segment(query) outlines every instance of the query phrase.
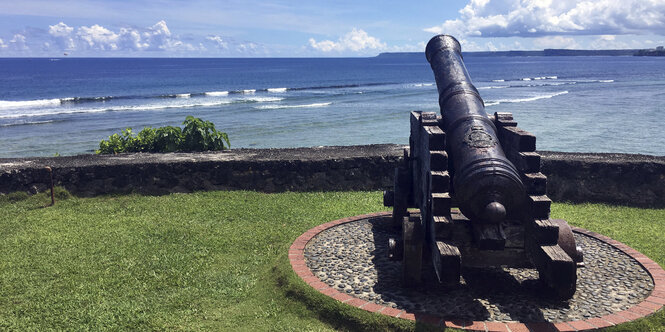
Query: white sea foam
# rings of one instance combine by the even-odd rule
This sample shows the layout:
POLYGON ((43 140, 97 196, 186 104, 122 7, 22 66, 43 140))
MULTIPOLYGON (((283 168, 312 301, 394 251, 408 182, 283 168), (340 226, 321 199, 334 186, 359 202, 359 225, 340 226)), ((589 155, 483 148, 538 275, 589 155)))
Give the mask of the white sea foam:
POLYGON ((0 100, 0 109, 24 108, 28 107, 29 108, 50 106, 59 105, 61 104, 61 99, 41 99, 37 100, 17 101, 12 101, 0 100))
POLYGON ((0 125, 0 127, 20 126, 21 125, 32 125, 43 124, 52 123, 56 121, 54 120, 48 120, 44 121, 20 121, 12 123, 0 125))
POLYGON ((207 96, 226 96, 230 93, 227 91, 212 91, 210 92, 205 92, 204 94, 207 96))
POLYGON ((244 94, 253 94, 257 91, 254 89, 247 89, 239 91, 244 94))
POLYGON ((526 98, 506 99, 495 100, 493 101, 489 101, 485 103, 485 106, 492 106, 504 103, 516 103, 529 102, 544 99, 548 99, 568 93, 568 91, 563 91, 555 93, 544 95, 535 96, 526 98))
POLYGON ((492 82, 505 82, 505 80, 501 79, 495 79, 497 80, 492 80, 492 82))
POLYGON ((238 103, 252 103, 275 102, 283 100, 283 98, 271 97, 250 97, 245 97, 212 101, 208 102, 196 102, 207 99, 186 99, 193 101, 187 102, 183 100, 179 102, 174 100, 167 102, 136 105, 126 105, 110 106, 91 108, 76 108, 60 107, 21 109, 12 110, 8 109, 4 112, 0 112, 0 119, 6 119, 32 117, 82 113, 95 113, 117 111, 145 111, 171 109, 176 109, 200 107, 212 107, 238 103))
POLYGON ((265 105, 254 107, 257 109, 267 110, 270 109, 280 109, 301 108, 316 108, 328 106, 332 104, 331 102, 326 102, 322 103, 316 103, 300 105, 265 105))
POLYGON ((415 83, 413 84, 412 85, 412 86, 417 87, 425 87, 434 86, 434 83, 415 83))
POLYGON ((285 88, 268 88, 267 91, 273 93, 282 93, 287 91, 287 88, 283 87, 285 88))
POLYGON ((186 93, 182 94, 176 94, 175 96, 178 98, 190 98, 191 96, 191 94, 189 93, 186 93))
POLYGON ((525 81, 530 81, 533 79, 529 78, 523 78, 520 80, 525 81))
POLYGON ((546 76, 547 79, 558 79, 558 77, 556 76, 546 76))
POLYGON ((611 79, 609 80, 598 80, 598 82, 603 83, 612 83, 615 81, 611 79))
POLYGON ((276 102, 281 101, 285 98, 275 97, 251 97, 249 98, 244 98, 234 100, 237 102, 276 102))
POLYGON ((476 89, 481 90, 496 89, 500 89, 507 88, 510 86, 487 86, 483 87, 479 87, 476 89))

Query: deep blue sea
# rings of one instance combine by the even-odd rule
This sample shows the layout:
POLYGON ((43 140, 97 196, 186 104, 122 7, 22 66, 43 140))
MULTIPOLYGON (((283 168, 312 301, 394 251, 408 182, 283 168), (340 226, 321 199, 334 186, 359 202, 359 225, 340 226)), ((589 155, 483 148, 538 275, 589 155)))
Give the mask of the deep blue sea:
MULTIPOLYGON (((188 114, 214 122, 217 129, 228 133, 233 147, 292 147, 381 143, 408 143, 410 110, 438 112, 436 85, 430 68, 423 55, 388 58, 244 59, 150 59, 106 58, 18 59, 0 58, 0 157, 45 156, 93 153, 100 140, 129 126, 137 131, 146 126, 180 125, 188 114)), ((590 152, 615 152, 665 155, 665 57, 469 57, 464 61, 486 104, 487 112, 512 112, 520 127, 536 134, 538 150, 590 152)))

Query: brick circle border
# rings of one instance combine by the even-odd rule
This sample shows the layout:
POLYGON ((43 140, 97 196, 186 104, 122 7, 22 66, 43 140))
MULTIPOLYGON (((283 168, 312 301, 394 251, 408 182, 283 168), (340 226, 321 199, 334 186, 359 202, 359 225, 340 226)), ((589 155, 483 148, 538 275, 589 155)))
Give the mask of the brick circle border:
POLYGON ((305 263, 304 250, 306 245, 314 236, 327 229, 343 224, 371 218, 391 216, 391 212, 379 212, 334 220, 310 229, 297 238, 289 248, 288 255, 290 263, 295 273, 306 283, 321 293, 344 303, 364 310, 398 318, 421 322, 436 326, 456 328, 475 331, 585 331, 612 326, 642 318, 650 315, 662 309, 665 304, 665 271, 655 262, 636 250, 620 242, 603 235, 577 227, 572 227, 574 232, 586 235, 611 245, 636 260, 651 276, 654 282, 654 287, 649 297, 640 303, 626 310, 595 318, 556 323, 542 322, 505 322, 483 321, 447 320, 433 315, 410 312, 377 304, 342 293, 322 282, 311 271, 305 263))

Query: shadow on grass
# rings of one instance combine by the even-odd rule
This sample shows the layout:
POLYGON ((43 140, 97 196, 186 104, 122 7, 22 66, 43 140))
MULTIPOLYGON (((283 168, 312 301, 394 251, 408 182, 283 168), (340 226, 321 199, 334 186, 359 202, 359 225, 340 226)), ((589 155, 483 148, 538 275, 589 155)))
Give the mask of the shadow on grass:
POLYGON ((414 322, 403 320, 365 311, 340 302, 316 291, 295 275, 285 257, 281 257, 278 262, 271 270, 271 278, 278 293, 283 295, 287 301, 295 302, 295 306, 301 306, 297 309, 290 307, 291 311, 302 310, 307 311, 315 315, 317 319, 327 324, 335 330, 354 331, 414 331, 440 331, 444 329, 420 321, 414 322))

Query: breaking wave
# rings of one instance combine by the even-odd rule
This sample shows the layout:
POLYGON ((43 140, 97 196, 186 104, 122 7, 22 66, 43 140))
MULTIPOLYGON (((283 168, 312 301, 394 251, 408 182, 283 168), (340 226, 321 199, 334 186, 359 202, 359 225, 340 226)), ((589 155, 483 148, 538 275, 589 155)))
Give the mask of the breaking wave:
MULTIPOLYGON (((0 109, 23 108, 28 107, 28 108, 60 105, 63 99, 38 99, 40 100, 17 101, 10 101, 0 100, 0 109)), ((68 99, 70 98, 65 98, 68 99)))
POLYGON ((83 113, 93 113, 119 111, 144 111, 168 109, 178 109, 200 107, 211 107, 231 104, 250 103, 279 102, 284 98, 272 97, 265 97, 253 96, 244 98, 230 98, 219 100, 193 99, 187 98, 187 102, 167 102, 133 105, 120 105, 114 106, 110 105, 101 107, 87 108, 68 108, 60 107, 24 109, 19 112, 0 112, 0 119, 11 119, 29 117, 46 116, 83 113))
POLYGON ((516 103, 529 102, 544 99, 548 99, 569 93, 568 91, 563 91, 555 93, 524 98, 507 99, 491 100, 486 102, 484 106, 494 106, 499 104, 510 103, 516 103))
POLYGON ((326 102, 322 103, 316 103, 300 105, 263 105, 255 107, 257 109, 267 110, 270 109, 279 109, 300 108, 316 108, 328 106, 332 104, 332 102, 326 102))

